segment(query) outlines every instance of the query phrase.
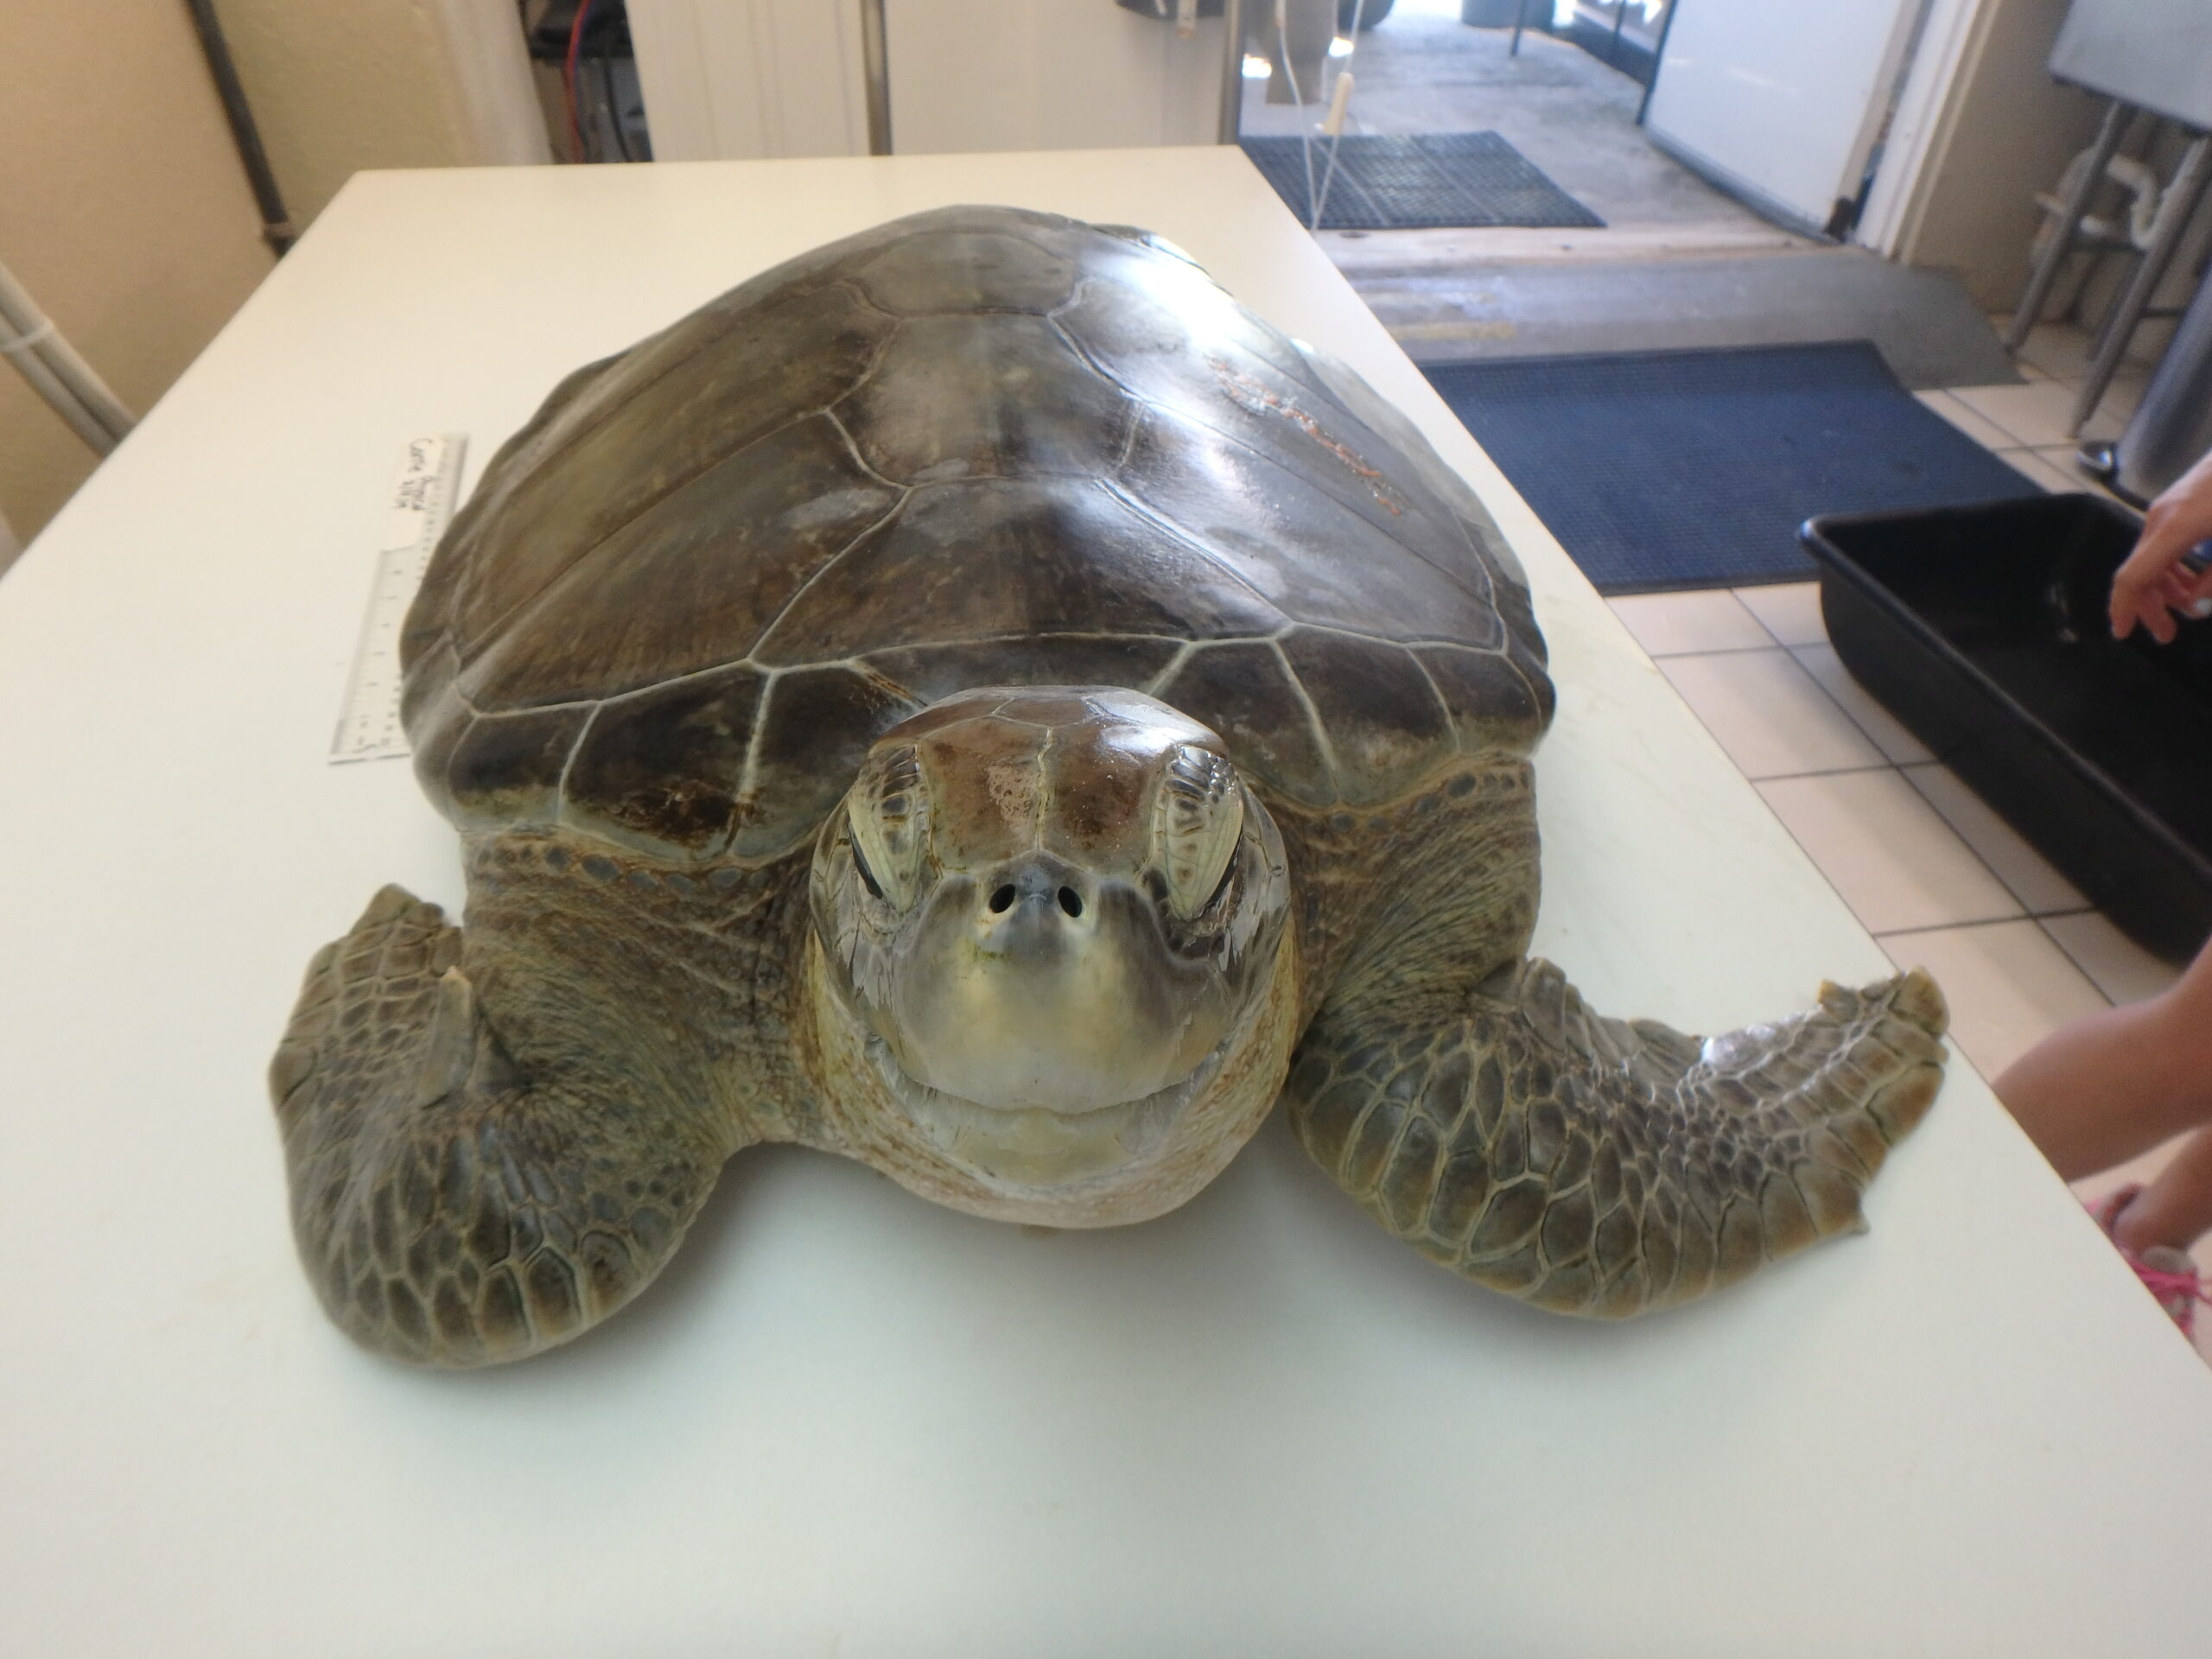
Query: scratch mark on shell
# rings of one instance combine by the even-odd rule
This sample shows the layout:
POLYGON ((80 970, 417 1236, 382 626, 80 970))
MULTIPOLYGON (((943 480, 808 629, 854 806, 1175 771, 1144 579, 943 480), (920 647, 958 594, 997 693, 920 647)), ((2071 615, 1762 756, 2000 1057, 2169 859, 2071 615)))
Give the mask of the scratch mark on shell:
POLYGON ((1317 418, 1294 401, 1268 387, 1222 359, 1210 356, 1206 360, 1231 399, 1254 413, 1279 415, 1300 429, 1312 440, 1335 455, 1348 469, 1365 481, 1377 503, 1394 516, 1402 516, 1404 510, 1377 469, 1367 464, 1352 448, 1325 434, 1317 418))

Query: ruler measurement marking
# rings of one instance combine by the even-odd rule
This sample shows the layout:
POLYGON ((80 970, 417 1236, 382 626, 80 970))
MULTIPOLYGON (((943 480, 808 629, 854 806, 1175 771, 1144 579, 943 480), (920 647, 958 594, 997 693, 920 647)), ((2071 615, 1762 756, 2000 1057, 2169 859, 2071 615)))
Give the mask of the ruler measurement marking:
POLYGON ((399 637, 405 616, 456 502, 466 441, 462 435, 443 433, 409 440, 390 496, 372 585, 329 756, 334 764, 405 755, 410 750, 400 719, 399 637))

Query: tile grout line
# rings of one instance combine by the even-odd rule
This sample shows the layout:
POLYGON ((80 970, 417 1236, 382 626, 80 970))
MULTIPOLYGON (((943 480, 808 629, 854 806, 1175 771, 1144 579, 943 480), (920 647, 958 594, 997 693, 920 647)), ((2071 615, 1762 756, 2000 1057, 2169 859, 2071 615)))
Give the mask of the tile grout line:
POLYGON ((2087 967, 2069 950, 2064 942, 2050 931, 2039 916, 2036 920, 2039 930, 2084 978, 2088 980, 2109 1007, 2120 1006, 2087 967))
MULTIPOLYGON (((1778 648, 1788 650, 1754 611, 1738 596, 1736 588, 1725 587, 1719 588, 1660 590, 1669 596, 1682 593, 1726 593, 1770 643, 1764 645, 1725 646, 1713 649, 1660 652, 1643 645, 1640 639, 1636 642, 1656 664, 1659 660, 1704 655, 1725 655, 1778 648)), ((1650 594, 1623 594, 1600 597, 1611 610, 1618 601, 1655 596, 1650 594)), ((1628 627, 1627 620, 1615 610, 1616 618, 1628 627)), ((1635 631, 1630 628, 1632 639, 1635 631)))
POLYGON ((1739 772, 1753 785, 1814 778, 1829 778, 1903 770, 1896 764, 1885 760, 1873 765, 1818 768, 1784 773, 1754 776, 1738 766, 1739 772))
MULTIPOLYGON (((1759 786, 1762 783, 1784 781, 1785 778, 1755 779, 1731 757, 1728 757, 1732 765, 1735 765, 1738 772, 1760 797, 1762 804, 1778 826, 1782 828, 1797 847, 1803 856, 1840 902, 1844 904, 1846 909, 1862 926, 1866 925, 1865 920, 1837 887, 1834 880, 1821 866, 1819 861, 1782 817, 1770 802, 1766 800, 1759 786)), ((1688 703, 1687 699, 1682 699, 1683 706, 1689 711, 1716 744, 1719 744, 1719 737, 1697 713, 1688 703)), ((1786 656, 1790 655, 1788 646, 1780 646, 1779 639, 1754 613, 1752 618, 1754 623, 1768 634, 1769 639, 1774 639, 1777 646, 1782 649, 1786 656)), ((1885 760, 1878 766, 1851 769, 1847 770, 1866 772, 1885 771, 1897 771, 1901 770, 1885 760)), ((1814 688, 1834 706, 1835 701, 1817 681, 1813 680, 1814 688)), ((1853 728, 1861 730, 1863 735, 1863 728, 1858 728, 1856 721, 1851 721, 1847 712, 1841 709, 1840 705, 1835 705, 1853 728)), ((1791 774, 1787 775, 1793 777, 1823 776, 1840 775, 1833 772, 1824 773, 1815 772, 1791 774)), ((1805 673, 1808 679, 1812 678, 1808 671, 1804 670, 1803 665, 1796 663, 1793 655, 1790 659, 1801 673, 1805 673)), ((1910 782, 1899 778, 1908 790, 1911 788, 1910 782)), ((1878 939, 1879 936, 1873 934, 1873 930, 1868 929, 1870 936, 1878 939)), ((1726 753, 1726 745, 1720 745, 1725 757, 1726 753)), ((1675 695, 1681 698, 1680 690, 1676 690, 1675 695)), ((1738 599, 1737 603, 1742 606, 1742 601, 1738 599)), ((1742 607, 1748 613, 1749 607, 1742 607)), ((1703 653, 1681 653, 1687 655, 1703 653)))
POLYGON ((1790 651, 1789 647, 1775 645, 1751 645, 1682 650, 1655 651, 1646 647, 1646 653, 1655 663, 1664 660, 1678 660, 1694 657, 1744 655, 1774 650, 1790 651))
MULTIPOLYGON (((1964 831, 1946 815, 1936 804, 1918 790, 1906 772, 1913 767, 1936 768, 1943 765, 1940 758, 1930 755, 1925 760, 1907 762, 1891 760, 1872 734, 1851 715, 1805 665, 1798 655, 1800 649, 1814 649, 1821 645, 1833 651, 1833 643, 1825 639, 1803 647, 1780 645, 1778 639, 1753 613, 1753 620, 1772 639, 1777 639, 1777 647, 1749 646, 1724 648, 1714 651, 1667 653, 1667 660, 1677 660, 1697 656, 1719 656, 1747 654, 1753 652, 1778 648, 1811 680, 1815 690, 1842 715, 1848 725, 1861 734, 1884 758, 1879 763, 1869 766, 1814 769, 1800 772, 1776 774, 1755 775, 1738 764, 1737 770, 1757 791, 1762 785, 1812 778, 1839 777, 1887 771, 1896 772, 1905 787, 1929 809, 1991 878, 1999 891, 2003 892, 2018 908, 2016 915, 1981 918, 1961 923, 1936 925, 1929 928, 1894 931, 1900 933, 1938 931, 1942 927, 1964 925, 1990 925, 2000 921, 2024 919, 2039 921, 2044 915, 2069 915, 2095 912, 2095 906, 2074 906, 2055 911, 2038 911, 2003 877, 1967 837, 1964 831)), ((1802 842, 1797 842, 1800 848, 1840 899, 1844 896, 1833 880, 1802 842)), ((1866 925, 1847 897, 1844 901, 1855 918, 1866 925)), ((1768 810, 1780 822, 1780 814, 1767 802, 1768 810)), ((1705 729, 1719 742, 1718 734, 1707 725, 1705 729)), ((1661 659, 1658 655, 1646 652, 1656 663, 1661 659)), ((2069 952, 2068 960, 2072 963, 2073 959, 2069 952)), ((1690 710, 1695 717, 1696 712, 1694 708, 1690 710)))
POLYGON ((2125 1006, 2107 989, 2089 968, 2063 939, 2046 925, 2046 921, 2061 916, 2087 914, 2101 916, 2103 912, 2093 906, 2088 910, 2055 913, 2053 918, 2037 917, 2037 925, 2050 941, 2111 1007, 2125 1006))
MULTIPOLYGON (((1939 804, 1918 788, 1910 777, 1907 776, 1905 780, 1977 855, 1997 878, 1999 883, 2022 906, 2024 913, 2034 919, 2046 916, 2065 916, 2097 912, 2099 907, 2088 901, 2079 905, 2069 905, 2056 909, 2038 910, 2025 895, 2022 893, 1999 873, 1986 856, 1982 856, 1967 836, 1964 829, 1953 820, 1939 804)), ((1895 767, 1902 775, 1916 771, 1950 771, 1948 765, 1939 758, 1931 757, 1929 760, 1907 763, 1896 763, 1895 767)), ((2071 888, 2073 885, 2069 878, 2050 863, 2032 843, 2021 837, 2029 852, 2037 857, 2071 888)), ((1971 785, 1951 771, 1950 774, 1976 801, 1982 798, 1971 785)), ((1986 801, 1981 801, 2000 824, 2011 829, 2010 822, 1986 801)))
MULTIPOLYGON (((2004 921, 2023 919, 2036 920, 2039 916, 2002 876, 1960 829, 1931 801, 1915 787, 1910 779, 1904 776, 1906 764, 1885 760, 1883 765, 1877 766, 1834 769, 1829 771, 1808 772, 1790 775, 1796 778, 1846 776, 1885 772, 1895 773, 1902 785, 1926 807, 1954 837, 1968 855, 1989 877, 1998 890, 2006 895, 2018 908, 2016 915, 1982 918, 1960 923, 1934 925, 1927 928, 1891 930, 1895 933, 1933 931, 1945 926, 1987 925, 2004 921)), ((1863 925, 1868 925, 1834 882, 1821 867, 1818 860, 1799 842, 1800 846, 1829 884, 1863 925)), ((1751 779, 1756 790, 1760 783, 1784 781, 1788 779, 1751 779)), ((1916 765, 1942 765, 1940 761, 1932 759, 1929 761, 1910 763, 1916 765)), ((1781 816, 1769 802, 1768 810, 1775 815, 1777 822, 1782 822, 1781 816)), ((1869 925, 1867 930, 1878 938, 1883 937, 1869 925)), ((2070 911, 2052 913, 2079 913, 2070 911)), ((1874 742, 1870 734, 1867 741, 1874 742)), ((1827 695, 1826 689, 1822 687, 1823 695, 1827 695)), ((1851 718, 1846 710, 1846 719, 1851 718)), ((1791 838, 1796 839, 1793 830, 1791 838)))
MULTIPOLYGON (((2044 917, 2096 913, 2094 906, 2072 907, 2056 911, 2038 911, 2008 882, 1957 824, 1915 785, 1906 771, 1913 766, 1933 768, 1944 764, 1932 753, 1919 760, 1902 761, 1891 758, 1878 741, 1808 668, 1798 652, 1825 646, 1833 652, 1833 642, 1826 637, 1800 646, 1784 643, 1777 633, 1732 588, 1707 591, 1727 592, 1771 645, 1727 646, 1700 651, 1645 652, 1656 667, 1662 660, 1676 660, 1701 656, 1732 656, 1777 648, 1813 685, 1816 692, 1883 758, 1878 765, 1815 770, 1756 777, 1738 764, 1736 770, 1758 791, 1763 785, 1812 778, 1847 776, 1880 772, 1896 772, 1902 785, 1930 811, 1993 882, 2018 908, 2015 914, 1936 925, 1925 928, 1891 930, 1888 934, 1876 932, 1841 892, 1832 877, 1762 793, 1763 804, 1852 914, 1877 942, 1888 937, 1904 937, 1955 928, 1993 926, 2006 922, 2025 920, 2032 923, 2109 1006, 2112 1000, 2066 947, 2042 925, 2044 917)), ((2021 439, 2013 448, 1989 451, 1997 455, 2019 452, 2033 454, 2037 446, 2021 439)), ((2018 435, 1976 410, 1971 410, 1995 429, 2018 438, 2018 435)), ((1691 712, 1718 744, 1719 735, 1692 708, 1691 712)))
MULTIPOLYGON (((1883 766, 1888 769, 1901 771, 1903 764, 1891 757, 1878 739, 1830 691, 1798 654, 1800 649, 1824 648, 1834 652, 1833 642, 1824 638, 1817 646, 1784 647, 1784 651, 1796 668, 1811 682, 1815 689, 1842 717, 1850 728, 1859 732, 1865 740, 1883 759, 1883 766)), ((1838 769, 1840 770, 1870 770, 1873 768, 1838 769)), ((1846 674, 1849 673, 1848 666, 1844 664, 1846 674)), ((1840 656, 1838 652, 1838 660, 1840 664, 1840 656)))
POLYGON ((2035 924, 2039 918, 2023 913, 1978 916, 1957 921, 1919 926, 1888 929, 1878 931, 1870 928, 1869 931, 1877 940, 1912 938, 1936 934, 1992 928, 2022 923, 2035 924))
MULTIPOLYGON (((1833 775, 1836 773, 1885 769, 1899 770, 1904 763, 1891 759, 1878 740, 1827 689, 1804 663, 1798 654, 1800 651, 1825 647, 1833 651, 1833 643, 1826 639, 1801 647, 1781 645, 1777 638, 1762 622, 1758 624, 1777 643, 1774 647, 1751 646, 1724 649, 1708 652, 1687 652, 1669 654, 1668 660, 1681 660, 1691 657, 1745 655, 1770 649, 1778 649, 1811 684, 1815 691, 1841 717, 1848 728, 1855 732, 1882 758, 1877 766, 1818 769, 1804 772, 1755 777, 1731 758, 1739 772, 1754 784, 1778 780, 1789 777, 1833 775)), ((1719 734, 1707 724, 1707 733, 1719 741, 1719 734)), ((1690 711, 1705 725, 1702 718, 1693 707, 1690 711)), ((1647 652, 1656 664, 1660 658, 1647 652)))
MULTIPOLYGON (((2018 917, 1990 918, 1993 920, 2032 918, 2026 905, 1959 830, 1913 786, 1910 779, 1904 776, 1904 765, 1890 759, 1873 737, 1804 665, 1796 657, 1795 648, 1782 646, 1783 653, 1806 678, 1810 681, 1815 691, 1840 715, 1850 728, 1859 732, 1867 743, 1883 756, 1881 763, 1876 766, 1832 769, 1775 776, 1767 778, 1754 778, 1740 766, 1737 765, 1738 772, 1758 791, 1761 784, 1784 781, 1791 778, 1835 776, 1886 772, 1896 773, 1901 785, 1924 804, 1950 834, 1956 839, 1970 858, 1985 871, 1997 888, 2019 906, 2018 917)), ((1866 923, 1811 851, 1794 833, 1770 802, 1765 802, 1762 794, 1762 800, 1768 810, 1791 836, 1802 852, 1860 925, 1866 926, 1866 923)), ((1716 742, 1719 741, 1719 736, 1692 708, 1692 713, 1716 742)), ((1771 631, 1753 613, 1753 620, 1771 638, 1775 638, 1771 631)), ((1712 653, 1681 653, 1684 656, 1703 654, 1722 655, 1737 653, 1715 652, 1712 653)), ((1867 931, 1873 936, 1873 929, 1870 926, 1867 931)), ((1689 706, 1685 698, 1685 708, 1689 706)))
MULTIPOLYGON (((1815 688, 1843 718, 1848 727, 1857 731, 1869 746, 1882 757, 1882 769, 1902 771, 1903 763, 1891 757, 1876 735, 1853 715, 1848 708, 1844 705, 1812 671, 1798 655, 1798 647, 1783 647, 1784 651, 1795 666, 1811 682, 1815 688)), ((1834 650, 1833 643, 1824 639, 1820 644, 1830 651, 1834 650)), ((1874 770, 1878 768, 1866 767, 1863 768, 1839 768, 1834 770, 1840 771, 1874 770)), ((1906 785, 1910 788, 1910 780, 1906 779, 1906 785)), ((1848 674, 1848 667, 1845 664, 1845 672, 1848 674)), ((1808 646, 1803 649, 1812 649, 1815 647, 1808 646)), ((1948 827, 1949 821, 1944 820, 1948 827)), ((1840 664, 1840 653, 1838 659, 1840 664)))
MULTIPOLYGON (((1856 921, 1878 942, 1884 938, 1940 931, 1955 928, 1993 925, 2010 921, 2039 921, 1974 848, 1935 807, 1914 792, 1992 880, 1992 883, 2019 908, 2014 914, 1929 925, 1924 927, 1877 931, 1864 917, 1776 808, 1761 795, 1764 804, 1856 921)), ((1892 764, 1877 767, 1858 768, 1850 772, 1795 774, 1799 777, 1827 777, 1870 774, 1881 772, 1898 772, 1901 784, 1909 791, 1912 789, 1910 780, 1902 778, 1902 768, 1892 764)), ((1756 791, 1759 782, 1784 779, 1751 780, 1756 791)))
POLYGON ((1891 929, 1874 936, 1878 938, 1904 938, 1974 928, 1987 928, 2023 921, 2041 925, 2044 920, 2076 915, 2097 913, 2090 910, 1978 918, 1970 920, 1915 927, 1891 929))
MULTIPOLYGON (((2101 913, 2094 905, 2070 906, 2059 910, 2038 911, 2012 887, 1949 817, 1915 786, 1907 772, 1915 766, 1933 770, 1945 764, 1932 753, 1926 760, 1904 762, 1885 759, 1878 766, 1824 769, 1755 778, 1738 766, 1738 772, 1757 789, 1764 784, 1808 778, 1847 776, 1882 772, 1896 772, 1903 785, 1920 800, 1958 841, 1970 856, 1991 877, 1996 887, 2018 906, 2018 913, 1879 932, 1868 926, 1869 934, 1878 942, 1891 938, 1904 938, 1923 934, 1967 928, 1991 927, 2023 920, 2032 923, 2109 1007, 2113 1001, 2089 972, 2057 937, 2044 925, 2045 918, 2101 913)), ((1753 620, 1815 684, 1815 688, 1867 741, 1880 748, 1873 737, 1810 672, 1797 654, 1801 647, 1781 645, 1778 637, 1753 613, 1753 620)), ((1767 808, 1776 817, 1861 925, 1867 925, 1818 861, 1783 821, 1770 802, 1767 808)), ((1715 652, 1671 653, 1675 656, 1735 654, 1769 647, 1735 647, 1715 652)), ((1825 639, 1814 643, 1834 648, 1832 642, 1825 639)))
MULTIPOLYGON (((1738 765, 1738 772, 1763 794, 1767 784, 1883 772, 1897 772, 1904 787, 1935 816, 2015 909, 2009 913, 1983 915, 1915 927, 1876 931, 1787 823, 1782 825, 1827 885, 1873 940, 1892 954, 1911 951, 1911 942, 1926 935, 1992 930, 2010 923, 2030 922, 2067 971, 2086 985, 2095 1002, 2109 1007, 2121 1005, 2094 970, 2052 927, 2057 920, 2103 915, 2098 906, 2079 900, 2043 908, 2006 879, 1960 824, 1915 785, 1919 773, 1933 774, 1946 765, 1941 757, 1929 753, 1910 760, 1897 759, 1812 670, 1806 653, 1834 645, 1825 633, 1815 639, 1786 640, 1736 588, 1726 588, 1766 643, 1731 644, 1697 649, 1647 650, 1647 655, 1663 672, 1673 663, 1694 657, 1732 657, 1778 649, 1816 686, 1827 702, 1882 756, 1877 763, 1758 775, 1738 765)), ((1991 451, 2047 488, 2101 489, 2094 481, 2075 477, 2057 451, 2070 446, 2037 445, 1990 421, 1991 427, 2013 441, 1991 451)), ((1769 812, 1780 823, 1783 816, 1767 801, 1769 812)), ((2000 976, 2012 983, 2010 970, 2000 970, 2000 976)), ((1719 734, 1707 725, 1707 733, 1718 741, 1719 734)))

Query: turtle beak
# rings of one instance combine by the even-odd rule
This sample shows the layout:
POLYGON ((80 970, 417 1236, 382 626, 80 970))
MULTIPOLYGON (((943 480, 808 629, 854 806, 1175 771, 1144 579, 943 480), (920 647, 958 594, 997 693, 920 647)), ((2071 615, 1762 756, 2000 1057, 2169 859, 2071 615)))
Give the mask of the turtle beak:
POLYGON ((1177 957, 1162 936, 1154 906, 1133 885, 1086 873, 1048 854, 1033 853, 969 879, 948 880, 936 891, 894 975, 890 1038, 908 1075, 938 1090, 988 1106, 1081 1113, 1147 1096, 1186 1077, 1221 1040, 1232 1013, 1217 975, 1177 957))
POLYGON ((1071 952, 1079 953, 1096 927, 1096 892, 1083 873, 1058 859, 1041 856, 1027 859, 976 886, 976 950, 981 957, 1052 972, 1071 952))

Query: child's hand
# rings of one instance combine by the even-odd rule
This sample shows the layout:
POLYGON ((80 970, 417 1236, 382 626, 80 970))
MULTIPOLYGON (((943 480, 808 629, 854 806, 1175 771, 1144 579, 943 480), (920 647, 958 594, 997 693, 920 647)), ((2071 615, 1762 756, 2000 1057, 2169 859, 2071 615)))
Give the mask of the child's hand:
POLYGON ((2182 563, 2183 555, 2212 536, 2212 454, 2208 454, 2151 504, 2138 544, 2114 575, 2109 612, 2113 638, 2125 638, 2139 621, 2159 643, 2170 642, 2177 632, 2174 612, 2188 612, 2198 601, 2212 596, 2212 572, 2196 572, 2182 563))

